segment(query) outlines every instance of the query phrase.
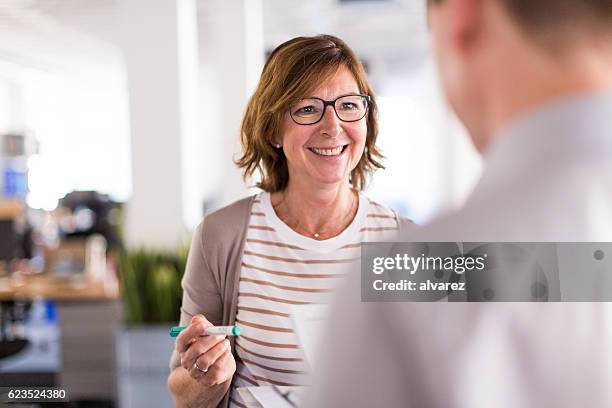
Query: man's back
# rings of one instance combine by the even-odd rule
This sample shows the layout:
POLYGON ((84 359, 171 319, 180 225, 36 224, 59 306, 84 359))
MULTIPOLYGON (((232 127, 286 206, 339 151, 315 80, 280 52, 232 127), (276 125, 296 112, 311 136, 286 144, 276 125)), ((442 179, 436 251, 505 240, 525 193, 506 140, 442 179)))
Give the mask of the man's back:
MULTIPOLYGON (((612 407, 612 396, 608 390, 612 377, 612 308, 606 303, 399 303, 361 304, 357 302, 343 305, 334 319, 337 328, 331 349, 337 354, 326 357, 340 362, 319 380, 330 385, 321 387, 316 406, 498 407, 567 406, 612 407), (346 392, 333 391, 338 386, 346 392), (368 384, 358 388, 353 384, 368 384)), ((413 241, 475 241, 479 242, 536 241, 612 241, 612 92, 582 96, 550 105, 516 121, 498 137, 498 142, 486 153, 483 177, 462 210, 436 222, 409 238, 413 241)))
POLYGON ((498 135, 497 141, 484 155, 484 167, 483 176, 460 212, 439 220, 425 228, 420 236, 425 240, 488 241, 570 241, 612 241, 612 91, 576 97, 556 102, 520 118, 498 135))
MULTIPOLYGON (((450 107, 465 126, 475 147, 486 156, 483 177, 461 211, 433 223, 411 237, 410 241, 517 242, 552 241, 612 241, 612 31, 612 0, 490 0, 428 0, 428 20, 442 87, 450 107)), ((458 407, 612 407, 612 313, 610 303, 456 303, 359 303, 360 284, 356 278, 348 292, 353 298, 337 309, 327 341, 328 359, 334 363, 329 371, 322 368, 318 398, 313 406, 458 407)), ((495 276, 495 283, 512 281, 512 270, 495 276)), ((599 253, 605 263, 611 262, 612 254, 599 253)))

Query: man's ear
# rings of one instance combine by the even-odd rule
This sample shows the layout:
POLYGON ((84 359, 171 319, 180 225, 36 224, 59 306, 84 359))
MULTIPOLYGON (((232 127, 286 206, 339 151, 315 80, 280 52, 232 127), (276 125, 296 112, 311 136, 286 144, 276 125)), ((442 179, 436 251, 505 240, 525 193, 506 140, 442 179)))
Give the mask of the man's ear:
POLYGON ((500 1, 498 0, 446 0, 448 9, 447 11, 449 18, 451 40, 456 50, 462 54, 471 52, 478 43, 483 29, 483 10, 484 2, 489 1, 500 1))

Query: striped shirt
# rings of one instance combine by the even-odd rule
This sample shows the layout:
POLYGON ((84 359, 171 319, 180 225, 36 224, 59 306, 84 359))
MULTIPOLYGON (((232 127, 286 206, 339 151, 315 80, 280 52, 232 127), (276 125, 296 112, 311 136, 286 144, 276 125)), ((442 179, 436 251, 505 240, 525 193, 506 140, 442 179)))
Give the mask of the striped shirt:
POLYGON ((230 407, 245 407, 235 387, 280 385, 306 385, 308 369, 291 321, 290 312, 291 305, 329 303, 342 277, 359 266, 360 242, 382 241, 389 238, 398 228, 397 215, 392 211, 360 194, 358 210, 352 223, 338 236, 320 241, 296 233, 277 216, 271 204, 270 194, 265 192, 259 194, 254 201, 251 214, 244 248, 239 285, 236 322, 242 329, 242 335, 236 339, 237 370, 232 383, 230 407))

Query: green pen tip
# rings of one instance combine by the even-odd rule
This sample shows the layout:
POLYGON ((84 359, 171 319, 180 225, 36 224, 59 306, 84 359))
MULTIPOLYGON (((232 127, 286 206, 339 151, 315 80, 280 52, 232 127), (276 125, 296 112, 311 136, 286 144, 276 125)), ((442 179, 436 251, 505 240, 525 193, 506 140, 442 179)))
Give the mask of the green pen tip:
POLYGON ((184 328, 185 330, 185 327, 181 326, 176 326, 169 329, 169 333, 171 337, 177 337, 184 328))
POLYGON ((241 332, 241 328, 239 326, 235 325, 232 330, 232 334, 235 336, 240 336, 241 332))

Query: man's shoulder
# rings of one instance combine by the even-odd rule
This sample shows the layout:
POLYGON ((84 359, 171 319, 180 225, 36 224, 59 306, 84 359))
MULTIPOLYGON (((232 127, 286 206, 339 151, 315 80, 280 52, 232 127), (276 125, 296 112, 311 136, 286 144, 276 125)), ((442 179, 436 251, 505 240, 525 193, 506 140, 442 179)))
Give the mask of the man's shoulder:
POLYGON ((524 242, 545 241, 588 241, 607 240, 612 237, 608 229, 601 227, 612 219, 612 194, 599 186, 566 177, 562 179, 571 183, 565 183, 561 180, 550 180, 544 181, 532 180, 522 186, 516 185, 472 197, 458 210, 436 218, 422 228, 418 229, 410 238, 420 242, 433 242, 437 241, 450 242, 463 241, 481 242, 485 241, 494 242, 520 241, 524 242))

